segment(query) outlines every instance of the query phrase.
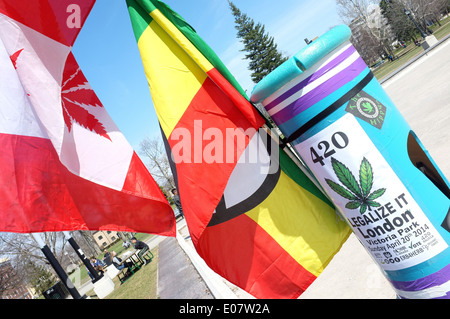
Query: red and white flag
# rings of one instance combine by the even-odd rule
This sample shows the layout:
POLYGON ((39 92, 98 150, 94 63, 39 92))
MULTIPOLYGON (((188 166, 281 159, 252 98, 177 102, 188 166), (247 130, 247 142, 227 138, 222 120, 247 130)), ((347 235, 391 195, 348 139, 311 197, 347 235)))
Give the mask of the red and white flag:
POLYGON ((71 52, 71 47, 95 1, 50 0, 46 1, 24 0, 0 0, 0 231, 11 232, 31 232, 77 230, 113 230, 154 233, 170 236, 175 236, 175 218, 171 208, 155 181, 106 111, 84 76, 71 52))

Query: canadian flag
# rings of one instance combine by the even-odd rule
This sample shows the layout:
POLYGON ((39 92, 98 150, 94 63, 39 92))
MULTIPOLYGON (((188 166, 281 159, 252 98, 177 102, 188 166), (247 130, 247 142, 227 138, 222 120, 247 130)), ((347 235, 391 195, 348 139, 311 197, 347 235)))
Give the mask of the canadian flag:
POLYGON ((71 52, 72 45, 95 1, 49 0, 45 1, 25 0, 0 0, 0 231, 11 232, 31 232, 77 230, 112 230, 154 233, 169 236, 175 236, 175 220, 173 211, 155 181, 106 111, 84 76, 71 52))

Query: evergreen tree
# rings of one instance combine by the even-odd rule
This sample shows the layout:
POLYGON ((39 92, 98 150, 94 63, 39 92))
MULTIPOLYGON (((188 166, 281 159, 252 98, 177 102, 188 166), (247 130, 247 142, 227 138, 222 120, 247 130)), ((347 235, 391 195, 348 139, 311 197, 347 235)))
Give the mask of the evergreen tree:
POLYGON ((44 266, 36 264, 30 261, 27 265, 28 275, 28 279, 32 287, 34 287, 37 293, 40 295, 49 288, 57 282, 55 278, 50 271, 47 270, 44 266))
POLYGON ((255 22, 245 14, 243 13, 229 0, 229 5, 235 20, 237 32, 237 36, 244 45, 244 49, 240 51, 246 51, 247 53, 245 57, 249 60, 249 70, 252 71, 251 77, 254 83, 258 83, 263 78, 289 58, 283 56, 278 50, 273 37, 269 36, 265 29, 264 25, 255 22))

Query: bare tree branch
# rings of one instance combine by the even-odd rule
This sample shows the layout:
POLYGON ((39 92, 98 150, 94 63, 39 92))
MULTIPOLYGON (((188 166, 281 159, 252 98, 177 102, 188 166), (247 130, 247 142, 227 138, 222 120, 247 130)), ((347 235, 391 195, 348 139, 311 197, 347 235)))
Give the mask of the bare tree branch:
POLYGON ((174 180, 172 175, 170 166, 164 146, 160 138, 152 138, 146 137, 140 143, 140 150, 139 154, 147 159, 146 165, 152 175, 159 184, 166 187, 171 188, 175 188, 174 180))

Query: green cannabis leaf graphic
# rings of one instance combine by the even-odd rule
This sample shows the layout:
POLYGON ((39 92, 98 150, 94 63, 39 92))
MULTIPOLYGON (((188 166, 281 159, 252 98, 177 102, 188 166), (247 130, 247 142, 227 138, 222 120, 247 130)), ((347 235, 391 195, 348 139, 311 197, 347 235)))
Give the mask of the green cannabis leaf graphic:
POLYGON ((363 104, 362 102, 362 107, 363 107, 365 112, 370 114, 371 113, 375 112, 374 111, 374 109, 372 105, 368 102, 364 102, 363 104))
POLYGON ((371 207, 379 207, 382 205, 374 200, 382 196, 386 190, 385 188, 381 188, 374 191, 370 192, 373 185, 373 173, 371 165, 366 158, 362 160, 359 171, 359 184, 358 182, 350 170, 342 163, 332 157, 331 161, 333 169, 338 179, 344 186, 341 185, 329 179, 325 179, 330 188, 338 194, 343 197, 350 200, 345 207, 348 209, 359 209, 361 214, 365 213, 367 209, 371 210, 371 207))

